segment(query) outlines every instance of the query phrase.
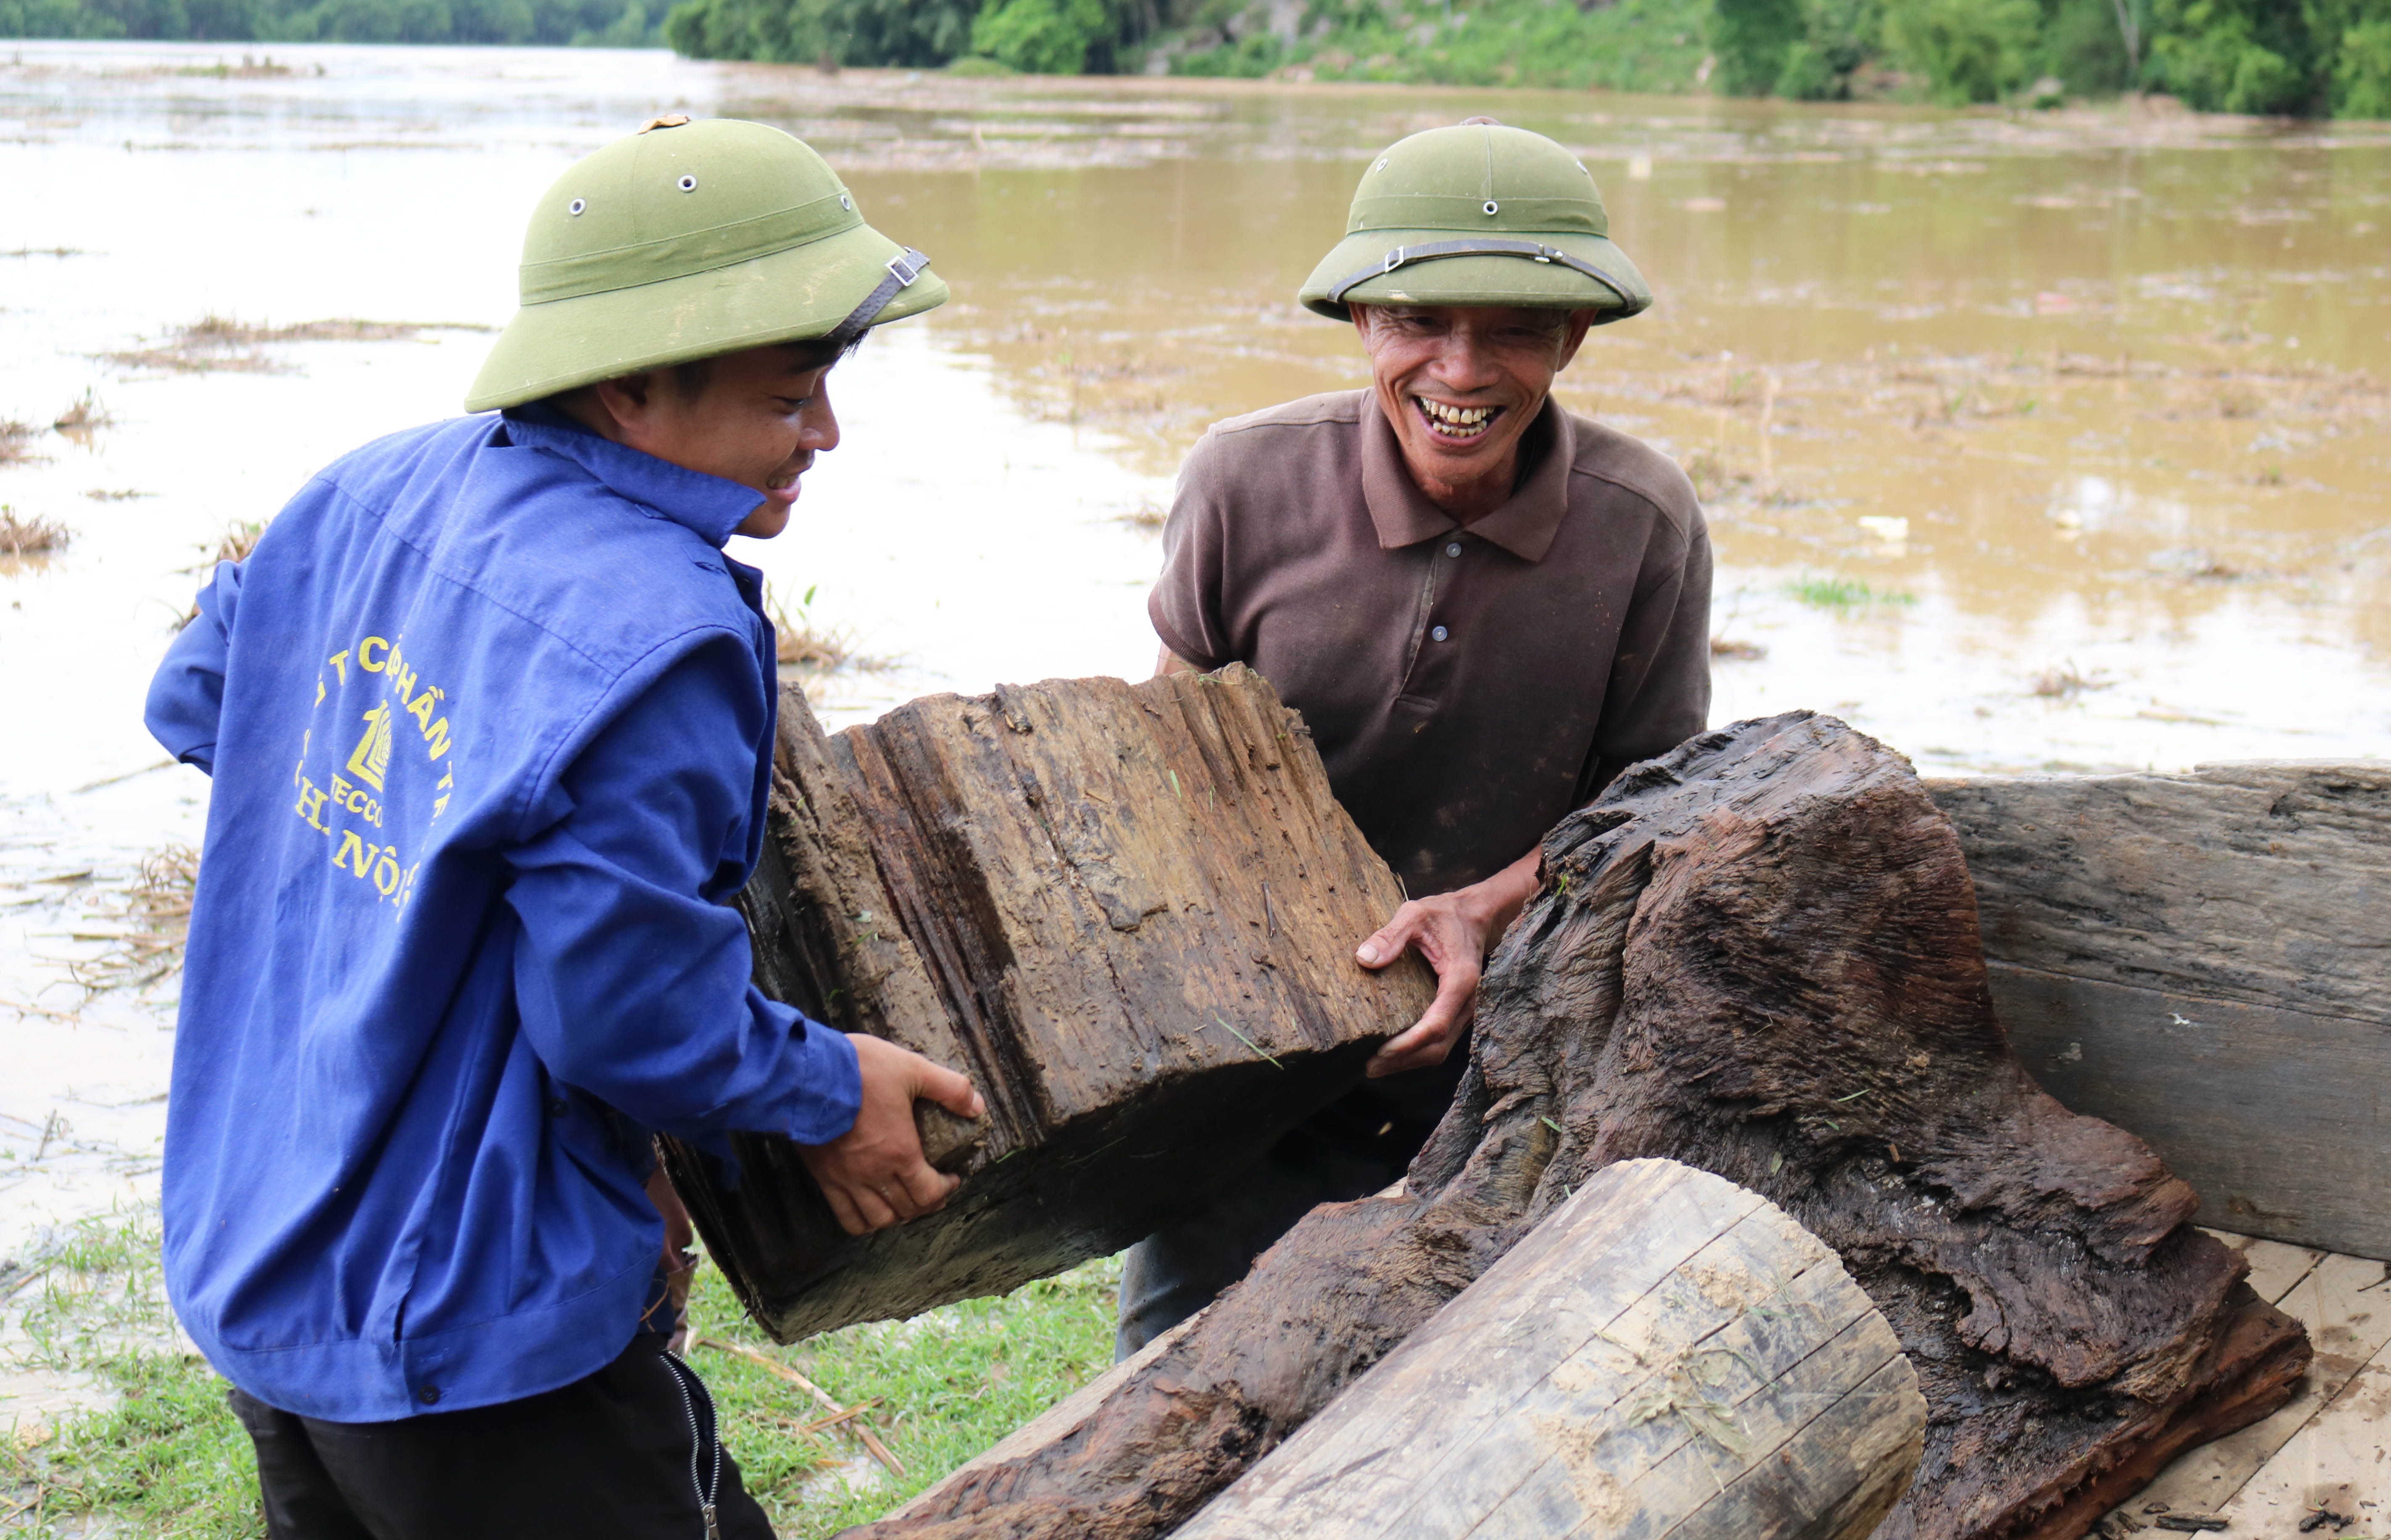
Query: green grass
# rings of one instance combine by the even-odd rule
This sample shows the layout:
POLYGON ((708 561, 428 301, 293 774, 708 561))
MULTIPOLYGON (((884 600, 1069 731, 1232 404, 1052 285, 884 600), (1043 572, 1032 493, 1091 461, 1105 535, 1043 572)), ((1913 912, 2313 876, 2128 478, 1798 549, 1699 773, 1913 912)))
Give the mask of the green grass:
POLYGON ((1874 606, 1905 606, 1916 603, 1916 596, 1905 591, 1874 589, 1861 580, 1840 576, 1806 576, 1785 584, 1785 592, 1804 604, 1844 614, 1874 606))
MULTIPOLYGON (((865 1419, 909 1472, 904 1482, 882 1479, 851 1492, 840 1467, 877 1470, 850 1434, 837 1428, 800 1436, 793 1429, 820 1414, 801 1391, 758 1365, 703 1346, 691 1355, 717 1398, 727 1443, 784 1538, 816 1540, 879 1516, 997 1441, 1102 1371, 1110 1362, 1118 1262, 1106 1260, 1027 1287, 1003 1299, 958 1303, 905 1323, 858 1326, 782 1349, 745 1321, 718 1272, 702 1273, 691 1310, 697 1334, 758 1349, 799 1370, 846 1404, 874 1402, 865 1419)), ((242 1540, 263 1535, 250 1443, 225 1404, 223 1383, 201 1359, 174 1351, 159 1268, 156 1215, 148 1211, 87 1221, 49 1255, 10 1366, 84 1373, 115 1394, 110 1408, 62 1417, 52 1430, 0 1433, 0 1528, 30 1537, 72 1531, 99 1517, 132 1535, 242 1540)))

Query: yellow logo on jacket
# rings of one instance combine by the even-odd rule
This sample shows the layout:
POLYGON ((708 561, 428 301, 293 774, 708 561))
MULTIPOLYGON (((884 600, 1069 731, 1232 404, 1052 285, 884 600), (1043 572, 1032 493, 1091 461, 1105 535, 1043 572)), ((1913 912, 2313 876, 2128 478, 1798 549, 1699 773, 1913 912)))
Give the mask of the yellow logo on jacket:
POLYGON ((383 780, 392 754, 392 726, 390 706, 384 702, 376 705, 362 716, 368 727, 346 763, 349 773, 377 793, 384 791, 383 780))

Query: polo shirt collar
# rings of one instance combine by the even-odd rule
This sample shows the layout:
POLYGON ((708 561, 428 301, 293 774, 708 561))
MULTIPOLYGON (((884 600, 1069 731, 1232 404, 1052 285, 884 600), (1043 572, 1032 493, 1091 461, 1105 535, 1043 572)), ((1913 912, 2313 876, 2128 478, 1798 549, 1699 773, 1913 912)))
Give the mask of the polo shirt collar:
POLYGON ((575 463, 609 490, 695 532, 718 550, 764 498, 755 489, 701 472, 691 470, 596 434, 562 412, 539 402, 504 411, 505 432, 513 443, 551 452, 575 463))
MULTIPOLYGON (((1537 458, 1528 476, 1502 506, 1467 525, 1467 531, 1525 561, 1540 562, 1550 548, 1568 510, 1568 476, 1574 459, 1573 431, 1568 415, 1549 395, 1521 441, 1537 458)), ((1362 415, 1362 478, 1364 499, 1382 550, 1396 550, 1442 536, 1463 526, 1419 490, 1404 465, 1399 441, 1374 392, 1364 392, 1368 406, 1362 415)))

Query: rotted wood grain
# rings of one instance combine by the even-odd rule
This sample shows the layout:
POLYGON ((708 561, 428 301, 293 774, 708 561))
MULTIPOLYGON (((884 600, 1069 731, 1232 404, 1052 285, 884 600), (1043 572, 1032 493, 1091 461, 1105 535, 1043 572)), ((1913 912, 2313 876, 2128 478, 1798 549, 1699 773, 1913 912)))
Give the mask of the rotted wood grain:
POLYGON ((2391 764, 2260 763, 2207 766, 2191 774, 1997 778, 1928 782, 1929 793, 1954 822, 1974 881, 1996 1006, 2020 1055, 2045 1087, 2071 1108, 2113 1121, 2147 1140, 2203 1197, 2202 1223, 2333 1251, 2390 1258, 2391 1110, 2391 764))
POLYGON ((1625 1160, 1596 1172, 1521 1244, 1177 1534, 1178 1540, 1537 1540, 1570 1535, 1724 1540, 1859 1540, 1873 1530, 1909 1482, 1921 1449, 1927 1408, 1891 1327, 1824 1245, 1755 1194, 1672 1161, 1625 1160))
POLYGON ((865 1534, 876 1540, 1146 1540, 1168 1534, 1336 1400, 1609 1166, 1647 1157, 1681 1161, 1764 1196, 1829 1245, 1893 1328, 1930 1409, 1919 1471, 1877 1533, 1885 1540, 2073 1540, 2180 1451, 2259 1420, 2287 1401, 2310 1355, 2299 1326, 2247 1289, 2243 1259, 2189 1223, 2199 1200, 2139 1139, 2064 1107, 2036 1087, 2002 1037, 1986 980, 1974 894, 1956 835, 1899 755, 1830 719, 1794 713, 1709 732, 1628 771, 1544 840, 1542 888, 1489 960, 1467 1076, 1402 1191, 1315 1209, 1183 1333, 1077 1412, 1069 1431, 975 1468, 865 1534))
POLYGON ((971 1077, 989 1108, 977 1124, 924 1106, 917 1113, 933 1162, 965 1178, 943 1211, 865 1238, 843 1235, 785 1139, 738 1136, 739 1181, 700 1151, 667 1144, 667 1166, 713 1251, 756 1320, 782 1341, 861 1320, 903 1317, 959 1298, 999 1293, 1128 1244, 1185 1210, 1294 1123, 1355 1083, 1376 1045, 1414 1020, 1432 998, 1432 977, 1416 962, 1372 975, 1351 962, 1352 948, 1402 901, 1397 883, 1336 802, 1306 731, 1257 674, 1234 666, 1211 676, 1049 681, 981 697, 931 696, 826 739, 796 692, 784 692, 768 856, 741 901, 756 942, 758 986, 841 1028, 887 1037, 971 1077))

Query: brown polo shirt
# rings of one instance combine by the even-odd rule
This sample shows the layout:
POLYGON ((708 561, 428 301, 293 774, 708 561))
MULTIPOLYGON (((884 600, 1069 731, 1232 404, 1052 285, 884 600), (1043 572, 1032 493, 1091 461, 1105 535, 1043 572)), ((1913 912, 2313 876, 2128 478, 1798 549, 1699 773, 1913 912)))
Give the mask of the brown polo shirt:
POLYGON ((1396 435, 1367 390, 1314 396, 1215 425, 1188 456, 1166 528, 1164 570, 1148 601, 1153 625, 1172 654, 1207 669, 1243 660, 1265 676, 1308 723, 1338 796, 1415 897, 1481 881, 1517 859, 1624 765, 1665 752, 1707 725, 1711 550, 1692 485, 1674 461, 1640 442, 1547 402, 1522 442, 1530 468, 1509 502, 1465 528, 1426 498, 1404 470, 1396 435))

